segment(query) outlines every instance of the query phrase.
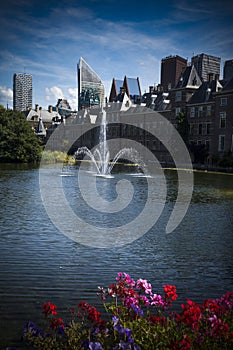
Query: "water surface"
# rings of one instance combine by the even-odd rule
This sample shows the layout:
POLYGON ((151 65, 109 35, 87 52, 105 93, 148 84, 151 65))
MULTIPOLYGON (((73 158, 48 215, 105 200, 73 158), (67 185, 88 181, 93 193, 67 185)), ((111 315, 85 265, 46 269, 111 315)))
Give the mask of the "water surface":
MULTIPOLYGON (((113 282, 118 271, 128 272, 135 278, 144 278, 150 280, 154 288, 154 292, 162 292, 162 285, 169 283, 176 285, 179 296, 178 302, 183 302, 187 296, 197 302, 201 302, 208 297, 215 298, 230 290, 233 290, 233 267, 232 262, 233 240, 233 176, 221 174, 195 173, 195 182, 193 198, 187 214, 177 229, 171 234, 165 235, 166 224, 173 207, 177 192, 177 177, 175 171, 166 171, 168 193, 165 207, 160 218, 154 227, 144 236, 128 245, 109 249, 100 249, 84 246, 71 240, 60 233, 49 219, 41 200, 39 185, 39 173, 37 168, 11 165, 0 165, 0 172, 0 250, 0 347, 20 345, 21 330, 25 321, 30 320, 38 321, 42 303, 49 301, 57 304, 62 313, 82 300, 90 301, 97 307, 100 303, 96 296, 97 286, 107 286, 113 282)), ((99 222, 100 226, 105 219, 106 224, 119 225, 120 218, 116 215, 111 218, 84 208, 82 198, 77 203, 78 193, 76 178, 71 176, 63 179, 66 195, 72 205, 91 221, 99 222)), ((143 202, 146 192, 144 179, 134 177, 132 182, 137 190, 136 204, 129 208, 127 213, 129 221, 131 215, 136 216, 143 206, 143 202)), ((99 191, 108 199, 115 195, 114 184, 120 175, 116 173, 109 186, 108 179, 100 179, 99 191)))

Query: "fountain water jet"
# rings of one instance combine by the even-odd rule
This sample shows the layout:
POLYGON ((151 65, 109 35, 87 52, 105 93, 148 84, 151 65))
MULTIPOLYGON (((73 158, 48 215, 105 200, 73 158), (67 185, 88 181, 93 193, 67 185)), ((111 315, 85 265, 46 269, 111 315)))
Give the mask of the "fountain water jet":
POLYGON ((76 159, 81 155, 89 157, 93 164, 96 172, 96 176, 108 177, 112 177, 111 172, 113 168, 119 159, 125 159, 129 160, 135 164, 139 167, 145 169, 146 167, 144 163, 140 158, 137 150, 131 147, 126 148, 126 147, 119 150, 114 157, 112 161, 110 161, 110 153, 108 148, 107 139, 107 130, 106 115, 106 111, 102 110, 101 114, 102 114, 100 129, 99 140, 99 146, 92 152, 88 147, 84 146, 78 148, 74 155, 76 159))

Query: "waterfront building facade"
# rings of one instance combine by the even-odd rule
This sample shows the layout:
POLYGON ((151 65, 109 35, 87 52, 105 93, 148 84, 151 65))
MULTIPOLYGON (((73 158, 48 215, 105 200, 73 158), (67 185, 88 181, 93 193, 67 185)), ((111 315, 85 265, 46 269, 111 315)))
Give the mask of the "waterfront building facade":
POLYGON ((104 102, 105 94, 104 89, 104 85, 99 77, 93 69, 89 66, 85 60, 81 57, 79 61, 78 68, 78 110, 89 108, 97 108, 103 106, 104 102))
POLYGON ((23 73, 15 73, 13 77, 13 108, 14 110, 23 111, 27 109, 32 108, 32 75, 27 74, 23 73))

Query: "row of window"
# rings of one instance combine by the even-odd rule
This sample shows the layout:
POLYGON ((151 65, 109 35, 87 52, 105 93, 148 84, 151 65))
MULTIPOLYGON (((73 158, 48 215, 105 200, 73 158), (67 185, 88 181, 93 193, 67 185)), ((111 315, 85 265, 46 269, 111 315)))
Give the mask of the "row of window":
POLYGON ((212 111, 212 107, 211 105, 207 105, 205 110, 203 106, 193 107, 190 108, 190 118, 194 118, 195 117, 196 109, 197 107, 197 116, 199 117, 203 117, 205 112, 205 116, 211 116, 212 111))
MULTIPOLYGON (((219 135, 218 142, 218 150, 219 152, 223 152, 226 151, 225 142, 225 135, 219 135)), ((210 144, 210 140, 199 140, 195 141, 190 141, 191 145, 192 143, 195 144, 200 145, 204 144, 206 148, 207 152, 209 150, 210 144)), ((231 148, 231 152, 233 152, 233 136, 232 134, 231 148)))
POLYGON ((194 134, 203 135, 209 135, 211 132, 211 123, 200 123, 198 124, 190 124, 190 135, 196 135, 194 134))
MULTIPOLYGON (((182 101, 182 91, 180 90, 176 92, 175 97, 175 101, 178 102, 182 101)), ((220 106, 226 106, 228 102, 228 101, 227 97, 221 97, 220 100, 220 106)))
MULTIPOLYGON (((212 106, 211 105, 207 105, 205 110, 204 106, 192 107, 190 109, 190 118, 194 118, 195 116, 196 110, 197 108, 197 116, 200 117, 204 116, 205 113, 205 116, 211 116, 212 108, 212 106)), ((227 104, 227 98, 225 97, 220 99, 220 106, 226 106, 227 104)))
MULTIPOLYGON (((210 133, 211 127, 211 123, 209 122, 206 123, 200 123, 196 124, 194 123, 190 123, 190 134, 193 135, 195 134, 195 129, 196 131, 197 129, 196 134, 202 135, 209 135, 210 133)), ((219 128, 223 129, 226 128, 226 112, 222 112, 220 113, 219 128)))

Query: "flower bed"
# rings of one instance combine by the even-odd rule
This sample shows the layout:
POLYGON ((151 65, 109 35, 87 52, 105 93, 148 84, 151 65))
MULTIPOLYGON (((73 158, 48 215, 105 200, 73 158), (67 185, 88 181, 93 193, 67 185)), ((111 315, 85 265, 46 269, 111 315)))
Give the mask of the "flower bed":
POLYGON ((179 313, 171 310, 172 302, 177 299, 176 287, 171 285, 163 285, 164 295, 153 293, 151 284, 147 281, 142 279, 134 280, 128 274, 119 272, 115 284, 110 285, 108 289, 99 287, 98 295, 101 299, 105 308, 107 317, 102 318, 101 313, 93 306, 85 302, 80 302, 76 308, 70 310, 71 318, 67 323, 58 315, 57 307, 49 302, 44 304, 42 310, 46 323, 45 328, 38 327, 35 323, 30 321, 24 326, 23 340, 34 349, 66 350, 87 349, 95 350, 110 349, 115 350, 119 349, 146 350, 159 349, 163 350, 170 349, 176 350, 197 349, 233 349, 233 292, 228 292, 219 299, 207 300, 202 304, 197 304, 189 299, 182 305, 179 313))

